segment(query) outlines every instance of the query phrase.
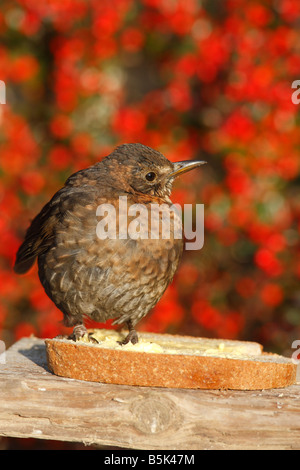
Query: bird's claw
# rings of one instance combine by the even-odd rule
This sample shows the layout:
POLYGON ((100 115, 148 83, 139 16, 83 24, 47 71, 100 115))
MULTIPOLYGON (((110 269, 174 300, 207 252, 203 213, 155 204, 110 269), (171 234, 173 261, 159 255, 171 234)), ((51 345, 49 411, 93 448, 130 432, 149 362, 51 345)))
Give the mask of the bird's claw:
POLYGON ((137 333, 135 329, 131 329, 128 334, 122 341, 118 341, 118 344, 123 345, 125 345, 130 342, 133 344, 137 344, 138 342, 138 337, 137 333))
POLYGON ((80 324, 75 326, 72 333, 68 338, 69 339, 74 341, 78 341, 79 340, 87 333, 87 329, 86 328, 83 324, 80 324))

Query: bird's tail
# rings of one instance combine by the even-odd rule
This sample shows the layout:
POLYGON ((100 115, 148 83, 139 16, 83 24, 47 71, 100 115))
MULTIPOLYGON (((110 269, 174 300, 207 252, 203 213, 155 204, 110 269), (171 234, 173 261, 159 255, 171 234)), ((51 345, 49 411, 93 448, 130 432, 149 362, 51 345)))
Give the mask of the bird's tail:
POLYGON ((16 256, 16 260, 14 266, 14 272, 18 274, 23 274, 27 272, 33 265, 35 261, 37 255, 35 251, 34 249, 33 251, 31 244, 25 238, 25 240, 19 249, 16 256))
POLYGON ((51 223, 49 223, 49 214, 51 206, 51 200, 50 203, 46 204, 41 211, 32 221, 26 233, 25 239, 21 246, 20 246, 16 256, 16 260, 14 266, 14 271, 18 274, 25 274, 33 265, 37 256, 45 251, 49 245, 49 240, 51 239, 52 229, 51 223))

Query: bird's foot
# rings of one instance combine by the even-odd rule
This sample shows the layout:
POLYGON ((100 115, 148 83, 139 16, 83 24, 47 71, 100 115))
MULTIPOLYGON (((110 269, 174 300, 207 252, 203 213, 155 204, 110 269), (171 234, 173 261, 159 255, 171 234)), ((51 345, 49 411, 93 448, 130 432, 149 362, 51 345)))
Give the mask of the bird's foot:
POLYGON ((138 336, 136 330, 133 328, 132 327, 129 331, 128 335, 121 341, 119 341, 117 342, 121 345, 125 345, 130 342, 133 344, 139 343, 138 342, 138 336))
POLYGON ((68 338, 69 339, 76 341, 77 341, 84 336, 87 332, 87 331, 86 327, 82 324, 79 324, 75 326, 72 333, 68 338))

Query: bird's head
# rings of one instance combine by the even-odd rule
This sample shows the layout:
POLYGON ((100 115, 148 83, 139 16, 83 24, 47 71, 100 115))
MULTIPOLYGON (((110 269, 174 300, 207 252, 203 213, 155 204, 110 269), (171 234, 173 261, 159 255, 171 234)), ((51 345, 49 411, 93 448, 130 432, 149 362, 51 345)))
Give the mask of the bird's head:
POLYGON ((169 198, 174 180, 178 176, 207 162, 196 160, 189 160, 172 163, 161 153, 147 146, 137 143, 125 144, 116 148, 113 153, 104 159, 106 164, 110 166, 119 180, 125 186, 132 188, 132 191, 158 197, 170 203, 169 198))

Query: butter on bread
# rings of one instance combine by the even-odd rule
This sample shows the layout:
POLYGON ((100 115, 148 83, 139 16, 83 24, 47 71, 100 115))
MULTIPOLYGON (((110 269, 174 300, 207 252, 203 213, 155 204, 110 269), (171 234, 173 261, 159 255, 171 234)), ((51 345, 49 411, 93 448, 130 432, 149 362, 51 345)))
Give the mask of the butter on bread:
POLYGON ((296 367, 290 359, 274 354, 264 353, 261 345, 253 342, 218 339, 199 338, 187 336, 147 333, 139 333, 139 342, 134 345, 130 343, 122 346, 117 343, 123 338, 123 334, 113 330, 89 330, 89 335, 86 335, 78 342, 57 338, 45 340, 49 368, 57 375, 82 380, 115 384, 161 387, 201 389, 230 389, 249 390, 286 387, 296 382, 296 367))

